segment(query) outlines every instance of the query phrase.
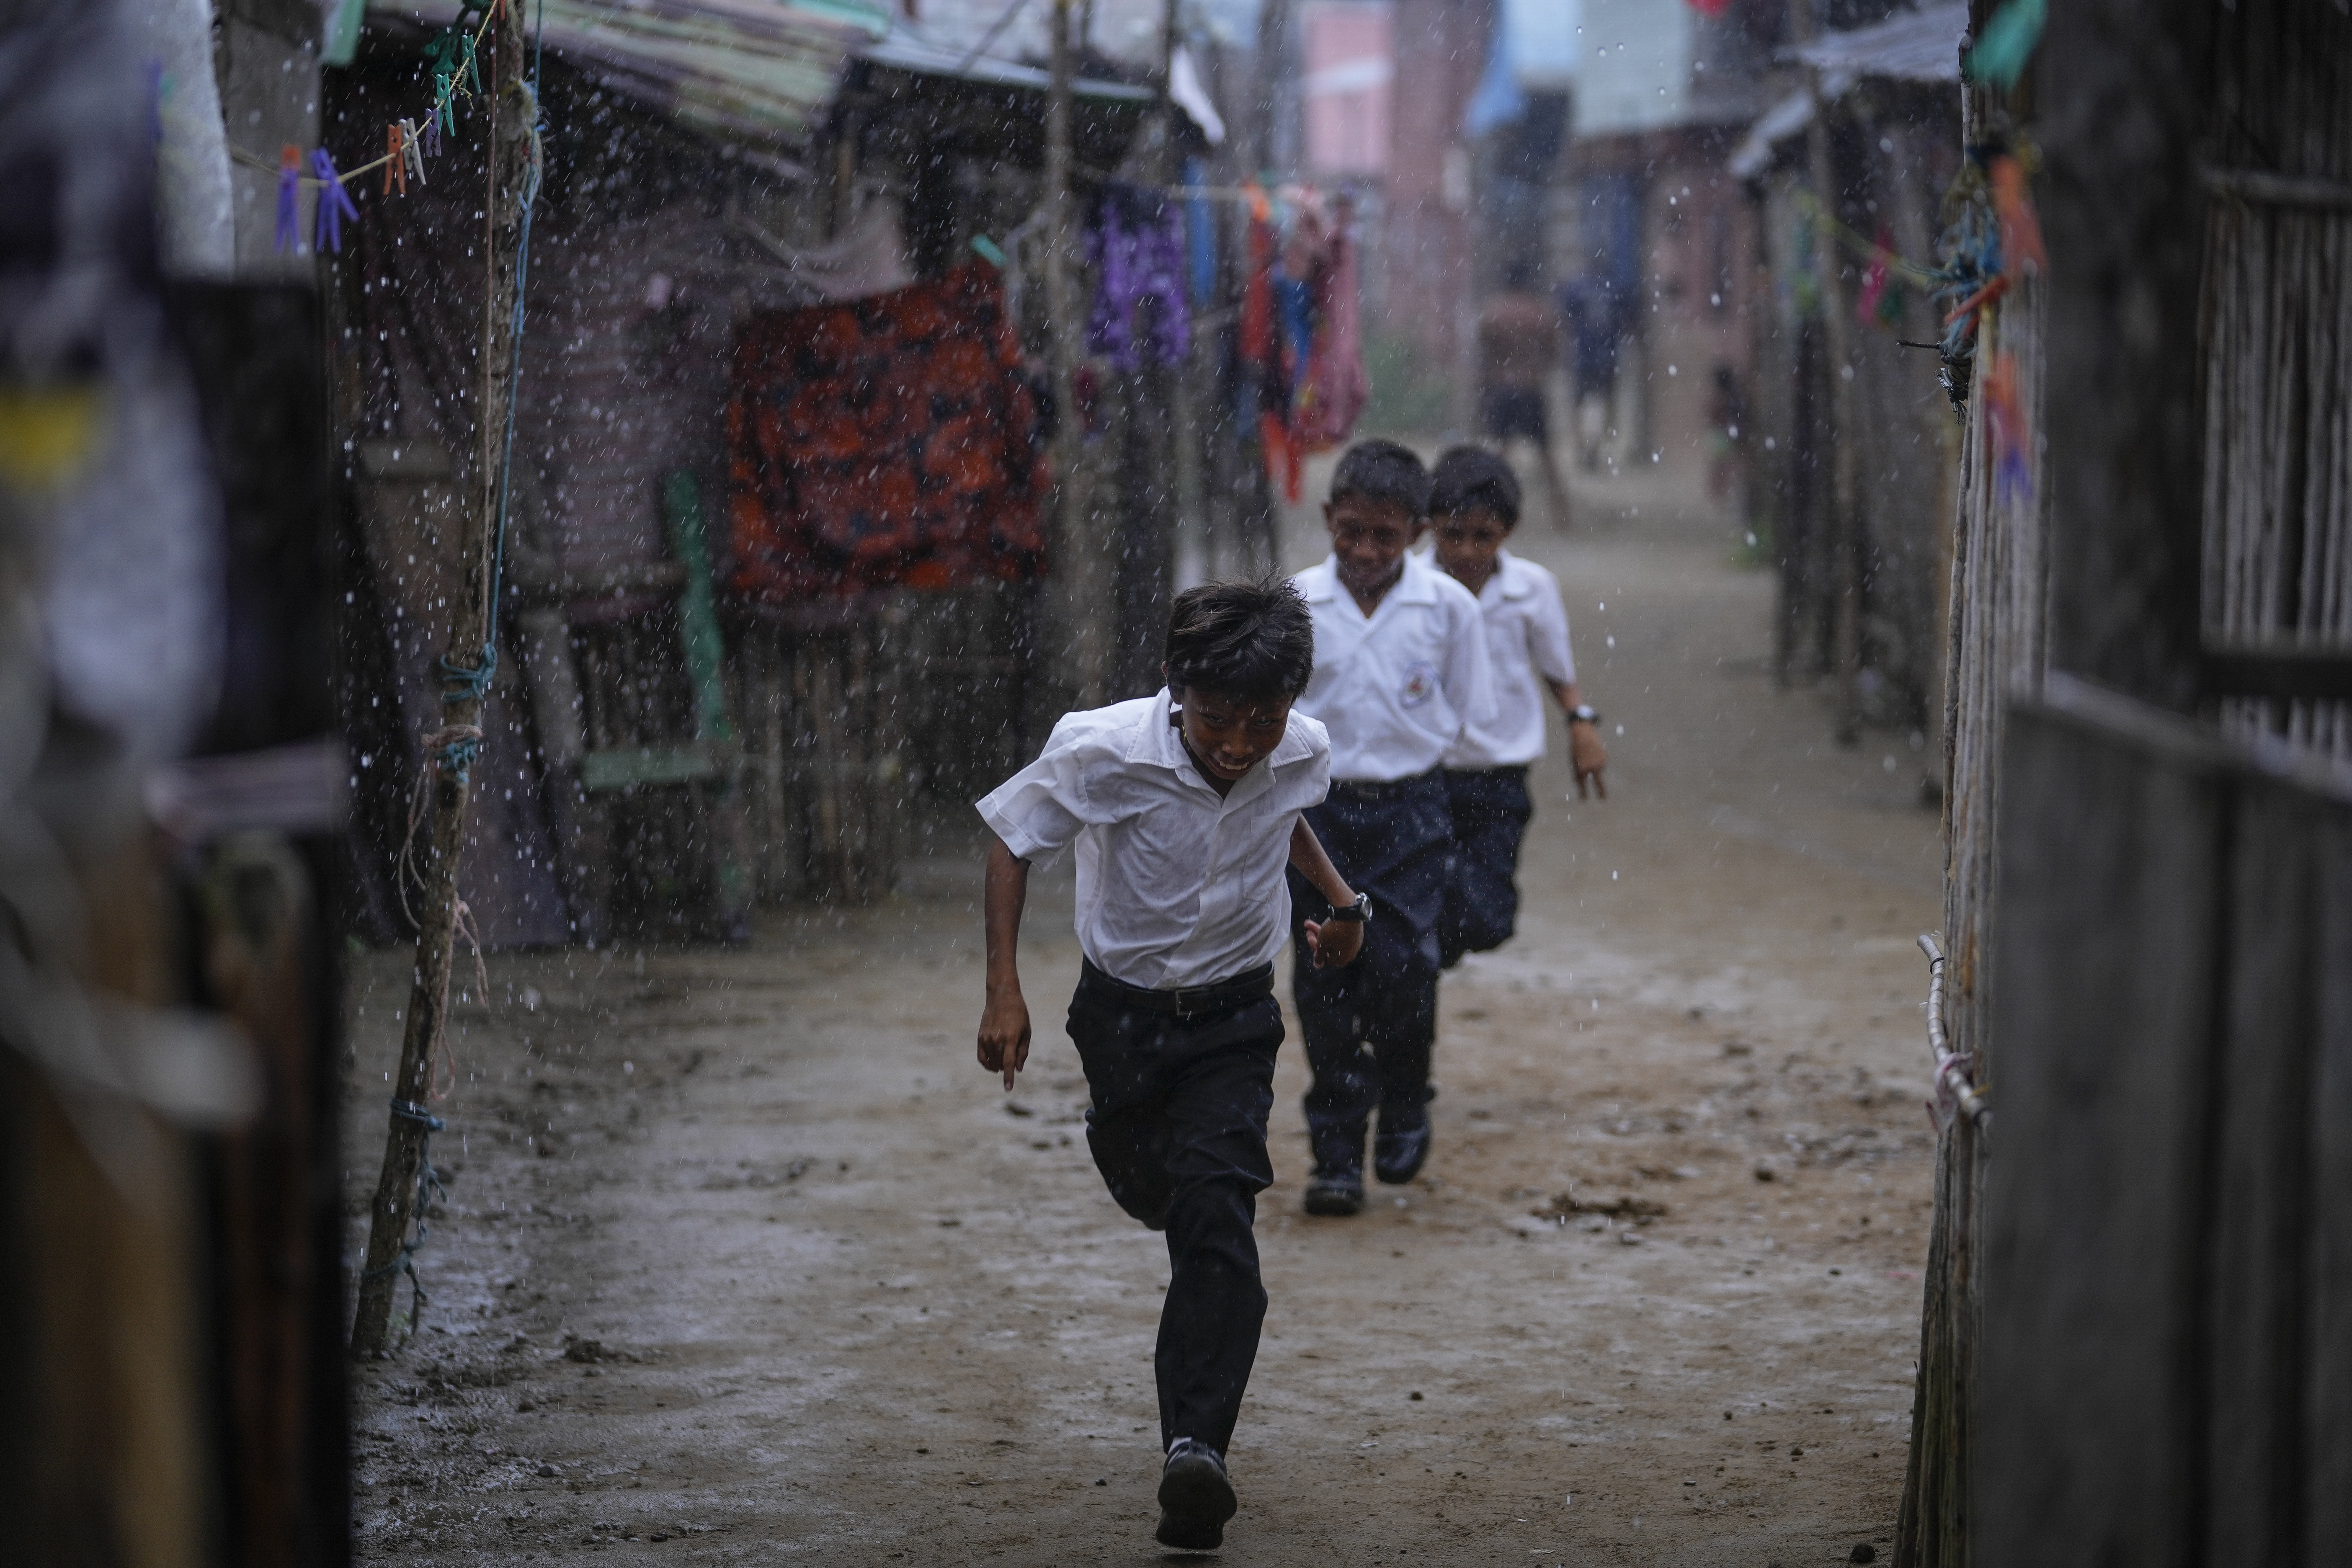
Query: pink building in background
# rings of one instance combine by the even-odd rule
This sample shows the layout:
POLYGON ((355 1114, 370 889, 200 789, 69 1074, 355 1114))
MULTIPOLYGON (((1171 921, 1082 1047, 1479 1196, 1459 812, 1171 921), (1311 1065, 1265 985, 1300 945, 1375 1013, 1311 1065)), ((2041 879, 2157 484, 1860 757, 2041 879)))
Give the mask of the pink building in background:
POLYGON ((1301 9, 1305 171, 1311 176, 1384 176, 1389 170, 1391 127, 1391 94, 1395 73, 1391 6, 1369 0, 1312 0, 1301 9))

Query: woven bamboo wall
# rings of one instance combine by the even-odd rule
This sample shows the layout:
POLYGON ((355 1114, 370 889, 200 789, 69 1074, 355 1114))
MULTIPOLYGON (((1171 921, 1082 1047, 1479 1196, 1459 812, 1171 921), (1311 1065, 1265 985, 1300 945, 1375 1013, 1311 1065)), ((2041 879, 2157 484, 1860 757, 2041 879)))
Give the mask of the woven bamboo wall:
MULTIPOLYGON (((1946 711, 1945 1018, 1950 1048, 1971 1058, 1975 1082, 1989 1087, 1996 1074, 1986 1026, 1990 996, 1990 953, 2006 711, 2011 697, 2038 695, 2046 668, 2048 504, 2042 450, 2032 448, 2023 489, 2000 481, 1985 397, 1970 401, 1964 436, 1951 574, 1946 711)), ((1895 1562, 1901 1568, 1958 1568, 1969 1562, 1969 1446, 1980 1300, 1978 1222, 1988 1142, 1965 1117, 1940 1133, 1911 1448, 1895 1562)), ((1978 374, 2002 354, 2014 363, 2019 406, 2029 432, 2042 429, 2043 289, 2028 279, 1983 312, 1979 330, 1978 374)))
MULTIPOLYGON (((2330 6, 2250 5, 2218 50, 2215 149, 2199 347, 2206 379, 2204 619, 2208 640, 2276 642, 2344 648, 2352 645, 2352 20, 2330 6)), ((2234 699, 2223 704, 2223 729, 2241 740, 2266 734, 2305 750, 2352 760, 2352 703, 2234 699)))

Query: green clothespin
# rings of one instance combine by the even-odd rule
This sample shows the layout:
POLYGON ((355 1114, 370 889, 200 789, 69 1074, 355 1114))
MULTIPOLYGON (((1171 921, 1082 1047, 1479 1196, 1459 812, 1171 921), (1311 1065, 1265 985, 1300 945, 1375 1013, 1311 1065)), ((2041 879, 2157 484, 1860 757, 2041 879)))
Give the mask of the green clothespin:
POLYGON ((970 248, 1000 270, 1005 269, 1008 266, 1008 258, 1001 247, 986 235, 974 235, 970 241, 970 248))
POLYGON ((2046 22, 2047 0, 2009 0, 1987 24, 1983 36, 1968 53, 1963 66, 1969 79, 1994 84, 2006 90, 2013 89, 2032 58, 2046 22))

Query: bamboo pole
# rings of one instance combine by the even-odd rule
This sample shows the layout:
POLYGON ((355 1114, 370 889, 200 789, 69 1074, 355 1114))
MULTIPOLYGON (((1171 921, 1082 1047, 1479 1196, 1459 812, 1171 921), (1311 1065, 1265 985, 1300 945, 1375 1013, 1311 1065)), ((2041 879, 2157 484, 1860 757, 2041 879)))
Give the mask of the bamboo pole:
MULTIPOLYGON (((1838 739, 1843 745, 1857 742, 1859 723, 1861 531, 1853 323, 1842 276, 1846 263, 1824 235, 1816 233, 1816 255, 1828 258, 1822 268, 1824 342, 1828 351, 1832 442, 1832 513, 1827 531, 1833 588, 1832 662, 1838 690, 1838 739)), ((1808 66, 1805 83, 1814 109, 1807 129, 1809 176, 1822 215, 1833 217, 1838 205, 1827 121, 1830 102, 1822 95, 1820 69, 1808 66)), ((1815 0, 1800 0, 1790 9, 1799 44, 1810 43, 1815 35, 1815 0)))
POLYGON ((479 748, 481 714, 495 660, 493 634, 499 569, 500 490, 512 376, 518 253, 534 107, 524 76, 523 37, 517 12, 509 5, 491 26, 488 67, 491 101, 484 236, 486 268, 472 535, 467 542, 444 676, 445 728, 428 740, 429 816, 418 877, 417 947, 401 1055, 352 1335, 352 1354, 368 1358, 383 1352, 394 1292, 412 1250, 411 1229, 420 1219, 420 1181, 428 1134, 432 1064, 446 1031, 448 985, 462 905, 456 892, 469 795, 468 766, 479 748))
POLYGON ((1045 176, 1049 225, 1045 279, 1048 323, 1048 360, 1058 418, 1055 441, 1055 518, 1053 568, 1062 580, 1060 607, 1067 639, 1066 675, 1078 708, 1098 706, 1105 699, 1110 641, 1105 624, 1109 586, 1101 580, 1102 549, 1093 535, 1089 489, 1084 467, 1083 421, 1076 399, 1076 366, 1082 324, 1074 265, 1076 234, 1071 188, 1074 50, 1071 0, 1054 0, 1050 31, 1050 80, 1046 119, 1045 176))
MULTIPOLYGON (((1210 570, 1201 429, 1193 384, 1193 367, 1201 360, 1202 333, 1193 334, 1183 360, 1167 369, 1173 457, 1175 550, 1173 590, 1181 591, 1202 580, 1210 570)), ((1171 189, 1183 183, 1183 161, 1177 148, 1178 110, 1171 97, 1176 54, 1182 45, 1179 0, 1165 0, 1162 45, 1163 185, 1171 189)))

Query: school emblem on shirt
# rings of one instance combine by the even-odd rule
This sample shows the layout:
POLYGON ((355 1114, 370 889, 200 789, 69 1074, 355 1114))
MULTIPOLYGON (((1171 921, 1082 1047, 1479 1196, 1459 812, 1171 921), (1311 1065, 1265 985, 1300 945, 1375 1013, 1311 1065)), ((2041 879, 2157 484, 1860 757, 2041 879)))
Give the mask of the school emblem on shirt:
POLYGON ((1423 660, 1414 662, 1407 668, 1400 691, 1401 703, 1407 708, 1416 707, 1429 700, 1437 691, 1439 684, 1439 670, 1432 662, 1423 660))

